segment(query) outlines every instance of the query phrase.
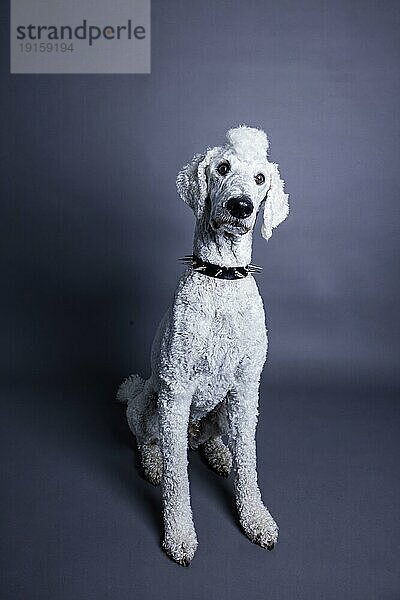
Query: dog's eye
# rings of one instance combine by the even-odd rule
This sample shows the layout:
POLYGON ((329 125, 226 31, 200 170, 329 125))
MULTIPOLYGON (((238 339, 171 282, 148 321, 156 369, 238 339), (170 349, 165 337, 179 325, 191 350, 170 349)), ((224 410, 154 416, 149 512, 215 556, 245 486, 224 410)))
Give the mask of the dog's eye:
POLYGON ((230 170, 230 163, 227 161, 223 161, 225 162, 222 162, 218 165, 217 170, 220 175, 225 176, 230 170))
POLYGON ((257 173, 259 174, 255 175, 255 181, 257 185, 262 185, 265 181, 265 177, 263 173, 257 173))

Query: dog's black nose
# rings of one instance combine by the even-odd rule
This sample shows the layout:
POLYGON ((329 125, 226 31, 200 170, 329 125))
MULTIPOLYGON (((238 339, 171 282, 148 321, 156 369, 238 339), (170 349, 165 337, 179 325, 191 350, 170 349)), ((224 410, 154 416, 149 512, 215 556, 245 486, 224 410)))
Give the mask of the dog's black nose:
POLYGON ((226 204, 226 208, 231 215, 236 218, 242 219, 246 218, 252 214, 253 210, 253 205, 251 201, 248 197, 244 196, 234 197, 229 199, 226 204))

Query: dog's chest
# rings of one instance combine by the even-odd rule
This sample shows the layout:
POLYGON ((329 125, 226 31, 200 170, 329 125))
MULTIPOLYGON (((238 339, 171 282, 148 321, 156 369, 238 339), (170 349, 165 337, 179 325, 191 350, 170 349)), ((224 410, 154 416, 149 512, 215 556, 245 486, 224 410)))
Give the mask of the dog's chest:
MULTIPOLYGON (((199 362, 196 366, 201 373, 212 375, 221 375, 232 372, 242 357, 248 353, 252 344, 252 334, 257 327, 254 321, 254 312, 247 304, 227 294, 224 298, 220 298, 211 305, 204 323, 207 330, 199 362)), ((259 326, 263 326, 260 321, 259 326)))
MULTIPOLYGON (((211 409, 224 398, 227 392, 235 386, 240 378, 253 371, 258 374, 262 367, 265 357, 267 341, 266 336, 263 305, 254 280, 249 278, 244 281, 226 282, 205 281, 207 288, 202 290, 201 307, 197 316, 199 328, 202 332, 193 365, 193 376, 196 382, 196 392, 193 400, 198 409, 206 411, 211 409)), ((199 283, 203 284, 204 275, 199 283)))

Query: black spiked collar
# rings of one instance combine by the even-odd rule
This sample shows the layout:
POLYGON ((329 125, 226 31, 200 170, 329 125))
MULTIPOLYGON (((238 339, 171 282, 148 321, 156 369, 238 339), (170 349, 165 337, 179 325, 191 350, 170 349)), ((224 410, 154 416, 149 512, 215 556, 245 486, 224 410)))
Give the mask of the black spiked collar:
POLYGON ((261 273, 262 267, 250 264, 244 267, 225 267, 204 261, 194 255, 187 255, 180 259, 183 263, 190 264, 195 272, 214 278, 228 280, 236 280, 245 278, 249 273, 252 274, 261 273))

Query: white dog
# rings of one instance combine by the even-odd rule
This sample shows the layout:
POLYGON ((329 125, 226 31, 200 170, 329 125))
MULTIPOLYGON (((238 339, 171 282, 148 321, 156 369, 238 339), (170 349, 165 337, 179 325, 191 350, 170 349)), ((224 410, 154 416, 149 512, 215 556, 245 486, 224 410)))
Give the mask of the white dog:
POLYGON ((235 475, 235 494, 240 524, 250 540, 271 550, 278 538, 278 527, 262 500, 257 480, 255 436, 258 412, 259 382, 267 351, 267 338, 263 305, 253 274, 258 268, 251 265, 252 235, 258 212, 263 205, 262 234, 268 241, 273 231, 288 215, 288 198, 277 165, 267 160, 268 140, 266 134, 258 129, 242 126, 228 131, 225 145, 208 149, 205 154, 197 154, 177 175, 177 188, 180 196, 194 211, 196 223, 192 256, 185 258, 190 264, 180 279, 172 304, 160 325, 152 347, 152 375, 146 382, 134 374, 120 386, 117 397, 128 404, 127 418, 138 445, 146 478, 155 485, 163 481, 164 525, 164 549, 171 558, 183 565, 190 564, 198 545, 191 511, 187 465, 188 444, 201 450, 210 467, 227 477, 233 464, 235 475), (222 435, 227 435, 228 446, 223 442, 222 435))

